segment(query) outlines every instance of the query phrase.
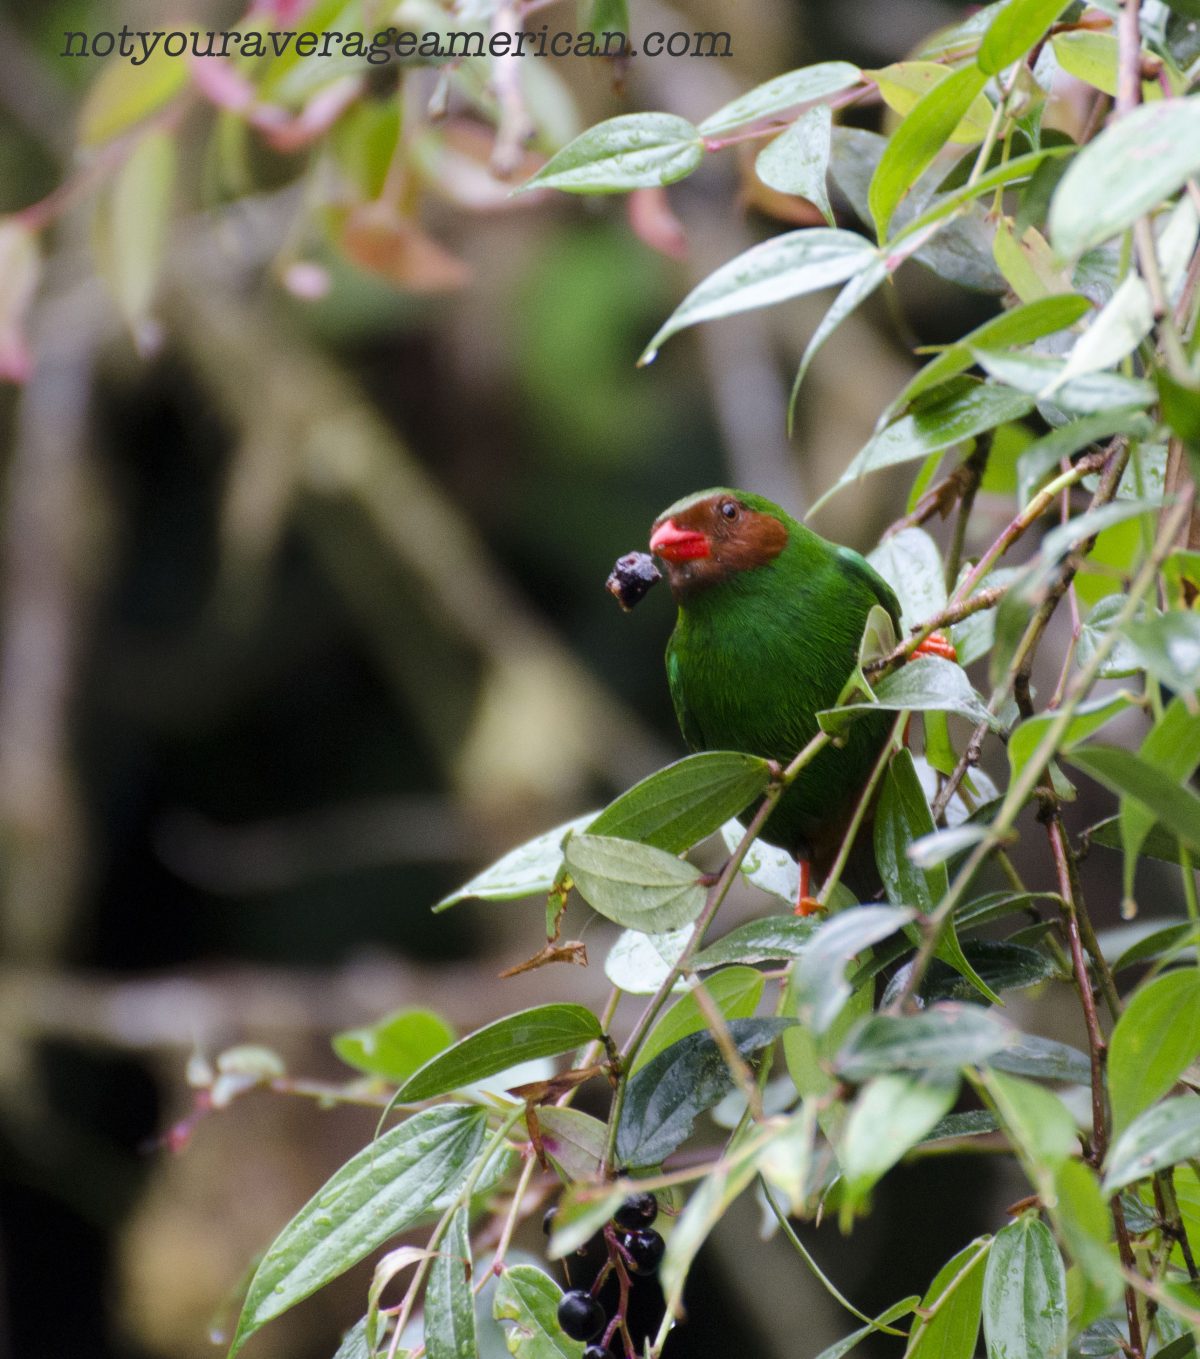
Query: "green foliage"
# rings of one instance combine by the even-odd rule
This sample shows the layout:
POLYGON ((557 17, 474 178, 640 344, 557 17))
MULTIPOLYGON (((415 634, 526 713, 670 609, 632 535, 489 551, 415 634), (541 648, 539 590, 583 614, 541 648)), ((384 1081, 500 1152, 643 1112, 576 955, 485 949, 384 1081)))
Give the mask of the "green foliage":
MULTIPOLYGON (((925 1292, 872 1320, 841 1298, 798 1236, 788 1235, 803 1262, 864 1325, 820 1357, 837 1359, 877 1329, 904 1339, 906 1359, 972 1359, 982 1324, 989 1359, 1111 1352, 1171 1355, 1200 1310, 1185 1280, 1199 1246, 1200 917, 1192 862, 1200 853, 1197 565, 1191 497, 1199 447, 1200 99, 1191 0, 1130 10, 1109 0, 1082 11, 1059 0, 1007 0, 981 8, 910 56, 874 71, 836 60, 783 73, 693 122, 667 111, 633 110, 585 129, 558 78, 526 76, 513 89, 497 59, 406 58, 397 88, 375 88, 353 64, 241 57, 200 93, 217 105, 216 181, 236 180, 230 149, 257 139, 312 166, 296 234, 405 290, 426 292, 455 272, 412 218, 423 192, 497 211, 515 207, 507 175, 531 146, 515 209, 536 213, 553 194, 629 194, 644 239, 671 236, 638 214, 732 142, 762 142, 743 166, 766 191, 808 201, 824 223, 769 235, 703 277, 660 322, 640 362, 684 330, 838 287, 800 358, 791 407, 815 353, 858 306, 916 266, 996 298, 995 314, 943 346, 896 392, 878 392, 879 422, 816 505, 878 470, 909 471, 911 494, 871 559, 901 601, 900 639, 872 621, 842 702, 818 715, 824 747, 856 738, 867 718, 892 735, 822 887, 822 916, 795 917, 796 863, 756 834, 814 747, 786 774, 757 750, 695 753, 512 851, 435 906, 546 896, 547 948, 530 965, 580 953, 558 939, 564 912, 590 909, 616 991, 644 997, 637 1021, 557 1002, 502 1016, 459 1041, 436 1013, 408 1009, 334 1037, 335 1052, 357 1072, 345 1098, 390 1101, 403 1117, 345 1163, 267 1248, 249 1287, 233 1346, 403 1232, 432 1223, 426 1242, 385 1253, 344 1355, 379 1354, 418 1314, 429 1359, 469 1359, 480 1335, 471 1268, 482 1239, 499 1240, 494 1310, 518 1359, 579 1359, 555 1317, 561 1291, 548 1273, 504 1258, 542 1158, 564 1186, 548 1254, 560 1259, 597 1234, 638 1183, 680 1196, 662 1274, 670 1312, 645 1352, 660 1359, 699 1249, 755 1181, 808 1222, 829 1210, 849 1232, 884 1178, 906 1159, 993 1150, 1016 1160, 1036 1199, 944 1263, 925 1292), (1175 896, 1144 933, 1101 952, 1076 870, 1075 770, 1112 809, 1087 839, 1097 857, 1122 852, 1124 908, 1136 909, 1137 865, 1153 857, 1175 896), (492 162, 465 161, 450 129, 420 115, 408 74, 429 64, 491 146, 492 162), (1087 1052, 1045 1037, 1041 992, 1070 988, 1087 1052), (854 841, 872 848, 883 898, 859 905, 840 881, 854 841), (480 1093, 476 1085, 530 1059, 548 1064, 515 1091, 480 1093), (885 136, 839 122, 849 103, 886 105, 885 136), (734 882, 758 904, 757 918, 714 929, 734 882), (1042 863, 1032 892, 1006 854, 1016 835, 1042 863), (952 632, 959 660, 910 653, 932 629, 952 632), (570 1107, 585 1083, 612 1098, 602 1116, 570 1107), (1088 116, 1062 104, 1062 72, 1084 83, 1088 116), (398 1312, 379 1306, 384 1286, 413 1270, 398 1312), (1051 667, 1055 614, 1070 620, 1070 643, 1051 667), (922 758, 901 745, 911 714, 921 714, 922 758), (1001 1010, 1004 993, 1020 987, 1024 1033, 1001 1010)), ((141 342, 152 339, 162 263, 184 185, 174 173, 180 122, 192 112, 187 64, 106 65, 86 100, 80 138, 108 157, 95 200, 95 253, 123 320, 141 342)), ((11 281, 0 297, 0 333, 15 353, 37 276, 38 216, 0 224, 11 281)), ((281 1081, 274 1066, 223 1070, 210 1095, 281 1081)), ((631 23, 623 0, 597 0, 580 19, 592 33, 631 23)), ((307 9, 301 31, 350 26, 331 0, 307 9)), ((484 37, 494 5, 454 15, 484 37)), ((627 1284, 625 1259, 607 1232, 609 1267, 627 1284)))

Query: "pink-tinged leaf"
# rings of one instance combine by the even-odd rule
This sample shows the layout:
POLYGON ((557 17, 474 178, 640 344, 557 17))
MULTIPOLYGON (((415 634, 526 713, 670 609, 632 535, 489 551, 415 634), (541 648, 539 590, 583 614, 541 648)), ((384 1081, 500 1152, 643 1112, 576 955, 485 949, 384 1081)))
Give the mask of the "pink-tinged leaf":
POLYGON ((628 217, 631 228, 643 243, 669 258, 679 259, 686 257, 688 245, 684 227, 672 210, 665 190, 660 187, 647 187, 633 190, 628 199, 628 217))
POLYGON ((18 383, 25 382, 32 373, 33 361, 25 330, 26 318, 39 280, 41 269, 37 238, 32 231, 14 219, 0 222, 0 380, 18 383))
POLYGON ((215 106, 234 113, 246 113, 252 106, 257 98, 254 86, 239 72, 232 62, 218 57, 192 57, 189 63, 192 81, 201 94, 215 106))
MULTIPOLYGON (((362 81, 358 76, 347 76, 332 82, 320 90, 305 106, 297 117, 279 123, 274 116, 269 117, 260 122, 255 114, 251 119, 264 133, 269 143, 280 152, 292 152, 310 144, 324 134, 355 101, 361 93, 362 81)), ((271 109, 272 115, 279 110, 271 109)))

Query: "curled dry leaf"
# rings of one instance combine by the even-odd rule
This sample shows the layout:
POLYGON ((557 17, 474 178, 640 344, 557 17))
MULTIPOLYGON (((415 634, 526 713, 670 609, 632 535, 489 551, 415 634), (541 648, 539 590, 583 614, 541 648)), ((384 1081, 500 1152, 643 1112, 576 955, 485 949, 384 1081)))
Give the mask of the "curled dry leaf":
POLYGON ((385 205, 376 204, 350 210, 341 231, 340 244, 347 257, 358 266, 382 277, 401 290, 422 293, 449 291, 464 286, 471 278, 470 266, 448 251, 412 221, 398 217, 385 205))

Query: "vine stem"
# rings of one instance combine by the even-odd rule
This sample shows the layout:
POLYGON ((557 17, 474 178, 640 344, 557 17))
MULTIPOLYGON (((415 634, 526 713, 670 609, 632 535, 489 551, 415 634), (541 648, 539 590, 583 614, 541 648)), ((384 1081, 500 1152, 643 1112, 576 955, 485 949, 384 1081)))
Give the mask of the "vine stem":
POLYGON ((740 842, 723 867, 705 902, 682 952, 643 1011, 620 1056, 620 1074, 610 1113, 602 1172, 610 1178, 613 1172, 617 1133, 624 1104, 630 1065, 648 1034, 651 1026, 671 993, 676 982, 688 969, 690 962, 729 891, 746 854, 782 795, 802 771, 832 740, 828 733, 818 732, 775 779, 747 827, 740 842))
POLYGON ((1147 592, 1152 588, 1161 563, 1173 548, 1174 538, 1191 509, 1187 503, 1174 506, 1153 551, 1139 571, 1122 606, 1088 662, 1070 688, 1069 697, 1050 724, 1026 765, 1010 786, 997 815, 985 838, 973 848, 942 901, 924 922, 924 935, 903 988, 890 1008, 897 1014, 911 997, 922 980, 948 922, 974 876, 993 849, 1005 839, 1055 753, 1077 707, 1091 689, 1126 624, 1133 619, 1147 592))

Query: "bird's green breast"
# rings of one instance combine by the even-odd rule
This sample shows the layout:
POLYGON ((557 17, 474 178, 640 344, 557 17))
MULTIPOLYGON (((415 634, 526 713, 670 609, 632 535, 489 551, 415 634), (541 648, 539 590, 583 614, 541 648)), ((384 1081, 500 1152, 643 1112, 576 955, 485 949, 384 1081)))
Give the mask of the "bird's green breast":
MULTIPOLYGON (((738 749, 787 763, 818 731, 816 712, 833 706, 853 668, 868 613, 873 604, 895 605, 888 589, 861 559, 816 539, 819 549, 806 542, 792 542, 777 559, 753 570, 741 572, 689 598, 681 608, 667 651, 668 678, 682 733, 692 749, 738 749)), ((766 826, 766 839, 799 849, 826 823, 838 817, 864 783, 889 727, 886 717, 855 723, 845 748, 823 750, 784 797, 766 826)))

